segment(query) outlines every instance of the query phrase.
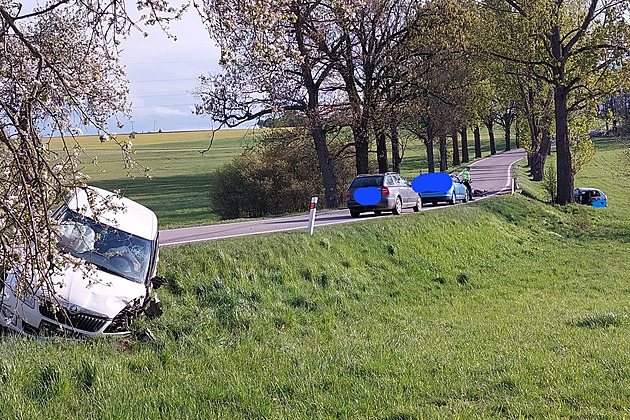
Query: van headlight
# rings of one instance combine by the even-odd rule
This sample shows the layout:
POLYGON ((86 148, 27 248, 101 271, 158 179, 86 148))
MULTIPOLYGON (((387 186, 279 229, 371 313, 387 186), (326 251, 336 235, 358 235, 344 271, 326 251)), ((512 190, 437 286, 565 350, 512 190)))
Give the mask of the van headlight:
POLYGON ((5 283, 5 289, 8 289, 11 293, 15 295, 15 291, 17 287, 17 277, 15 274, 11 273, 12 274, 8 274, 5 283))
POLYGON ((8 275, 5 284, 5 291, 7 290, 11 292, 12 295, 16 297, 21 301, 32 309, 34 309, 36 302, 34 297, 29 293, 24 296, 20 296, 17 292, 18 282, 17 277, 14 273, 8 275))
POLYGON ((21 297, 22 302, 28 306, 32 309, 36 308, 35 307, 36 302, 34 297, 30 295, 23 297, 22 299, 21 297))

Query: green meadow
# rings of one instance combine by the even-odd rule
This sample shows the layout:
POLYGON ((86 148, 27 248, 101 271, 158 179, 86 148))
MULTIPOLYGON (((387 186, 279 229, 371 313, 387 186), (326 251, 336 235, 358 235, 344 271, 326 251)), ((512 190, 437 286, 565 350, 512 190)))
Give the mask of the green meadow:
POLYGON ((170 283, 158 291, 164 305, 164 316, 155 320, 138 320, 135 329, 150 328, 158 339, 151 343, 130 338, 77 341, 6 336, 0 340, 0 415, 10 419, 226 418, 230 419, 275 418, 299 419, 356 418, 383 419, 452 418, 630 418, 630 195, 629 166, 622 158, 621 142, 601 141, 594 160, 576 176, 576 186, 600 187, 609 197, 609 208, 599 209, 575 205, 559 207, 549 205, 541 187, 527 180, 526 169, 520 168, 525 195, 505 196, 440 210, 318 228, 312 237, 300 231, 162 249, 159 271, 170 283))
MULTIPOLYGON (((155 211, 158 216, 161 228, 199 225, 213 223, 220 220, 219 216, 211 207, 209 188, 213 181, 216 169, 241 153, 248 146, 252 144, 256 131, 244 130, 224 130, 217 133, 211 149, 203 155, 202 152, 208 148, 212 132, 202 131, 136 134, 134 139, 129 139, 128 135, 118 135, 120 141, 132 141, 134 152, 133 156, 139 165, 150 168, 150 179, 140 170, 127 172, 124 168, 120 147, 115 142, 101 142, 97 136, 84 136, 76 138, 88 155, 81 156, 82 163, 81 170, 90 176, 90 184, 110 190, 120 189, 124 195, 137 201, 155 211), (93 157, 97 160, 98 166, 92 164, 93 157)), ((52 149, 59 149, 61 145, 60 139, 52 139, 52 149)))
MULTIPOLYGON (((86 152, 82 158, 81 170, 92 178, 90 184, 111 190, 120 189, 126 196, 147 206, 157 213, 161 229, 217 223, 221 218, 211 205, 210 188, 214 181, 216 170, 242 152, 246 147, 254 144, 261 130, 244 130, 222 130, 217 133, 211 149, 202 154, 209 144, 211 132, 201 131, 137 134, 132 141, 135 152, 133 156, 140 165, 151 168, 151 178, 147 178, 142 171, 132 171, 128 174, 124 168, 120 147, 113 142, 101 142, 97 136, 83 136, 76 138, 86 152), (94 158, 98 161, 98 166, 91 164, 94 158)), ((401 173, 411 179, 415 178, 419 170, 427 171, 425 146, 417 139, 408 138, 406 144, 401 173)), ((485 156, 489 155, 489 144, 486 132, 482 132, 482 149, 485 156)), ((52 150, 59 150, 62 146, 60 139, 53 139, 51 144, 52 150)), ((503 150, 502 132, 497 132, 497 150, 503 150)), ((118 139, 125 142, 130 140, 126 134, 120 134, 118 139)), ((472 133, 469 133, 469 144, 473 150, 472 133)), ((72 143, 68 141, 68 147, 72 147, 72 143)))

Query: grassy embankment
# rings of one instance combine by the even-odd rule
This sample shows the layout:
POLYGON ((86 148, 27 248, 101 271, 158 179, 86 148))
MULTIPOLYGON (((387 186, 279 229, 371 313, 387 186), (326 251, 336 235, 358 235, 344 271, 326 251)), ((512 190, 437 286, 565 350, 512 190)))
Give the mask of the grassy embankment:
MULTIPOLYGON (((316 229, 313 238, 299 232, 260 236, 163 250, 160 271, 172 281, 160 294, 166 309, 162 318, 136 326, 148 325, 159 339, 154 343, 114 340, 75 342, 4 337, 0 342, 0 412, 3 418, 247 418, 477 418, 481 417, 584 418, 621 418, 630 416, 630 228, 628 167, 619 161, 619 151, 609 146, 599 149, 594 161, 577 176, 576 185, 600 186, 608 194, 610 207, 601 210, 575 205, 559 209, 525 196, 504 197, 435 211, 316 229)), ((527 182, 523 183, 535 196, 543 193, 527 182)))
MULTIPOLYGON (((253 140, 251 130, 225 130, 218 132, 211 150, 202 156, 200 152, 208 146, 210 133, 206 131, 165 133, 137 134, 133 142, 136 152, 134 157, 141 165, 151 167, 152 179, 147 179, 139 172, 135 178, 127 178, 122 162, 120 149, 115 143, 109 142, 101 143, 97 136, 80 137, 81 144, 90 156, 98 158, 99 167, 93 166, 89 158, 83 157, 85 163, 81 170, 91 176, 93 185, 112 190, 121 189, 125 195, 149 207, 157 213, 161 228, 203 225, 217 222, 221 219, 212 207, 209 190, 214 180, 216 169, 242 152, 245 146, 250 145, 253 140)), ((426 156, 425 147, 417 140, 410 140, 407 145, 401 172, 412 180, 420 169, 426 171, 426 156)), ((486 132, 482 132, 482 143, 484 156, 489 155, 489 143, 486 132)), ((60 141, 56 140, 52 143, 53 148, 60 148, 60 141)), ((504 143, 498 140, 497 147, 501 151, 504 147, 504 143)), ((128 140, 127 135, 120 135, 120 140, 128 140)), ((501 137, 502 133, 497 133, 497 140, 501 137)), ((473 142, 469 139, 472 148, 473 142)))

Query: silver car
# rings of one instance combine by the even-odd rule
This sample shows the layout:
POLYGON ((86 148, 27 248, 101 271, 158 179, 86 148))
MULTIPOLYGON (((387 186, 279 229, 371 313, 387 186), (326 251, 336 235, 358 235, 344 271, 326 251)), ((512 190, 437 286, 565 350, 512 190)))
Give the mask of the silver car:
POLYGON ((391 211, 397 215, 401 213, 403 208, 412 208, 416 212, 420 210, 422 205, 420 195, 413 190, 409 181, 399 174, 394 172, 388 172, 383 174, 370 174, 358 175, 352 182, 346 193, 346 203, 352 217, 358 217, 363 212, 373 211, 377 215, 384 211, 391 211))

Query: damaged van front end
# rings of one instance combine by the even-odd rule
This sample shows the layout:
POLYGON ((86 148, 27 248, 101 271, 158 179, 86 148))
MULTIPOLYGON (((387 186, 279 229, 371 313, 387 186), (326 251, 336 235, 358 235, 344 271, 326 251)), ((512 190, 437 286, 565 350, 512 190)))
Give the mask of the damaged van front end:
POLYGON ((20 273, 19 268, 14 268, 6 274, 0 299, 0 325, 18 332, 39 335, 76 334, 85 336, 128 335, 132 321, 143 314, 150 317, 159 316, 161 312, 155 289, 162 285, 165 280, 156 276, 158 257, 158 237, 157 218, 152 211, 128 199, 118 197, 110 192, 95 188, 88 189, 78 189, 68 202, 59 208, 53 216, 59 222, 60 232, 57 246, 68 258, 69 262, 61 272, 54 274, 45 284, 36 286, 38 279, 19 279, 20 273), (97 215, 91 210, 98 205, 102 205, 97 215))

